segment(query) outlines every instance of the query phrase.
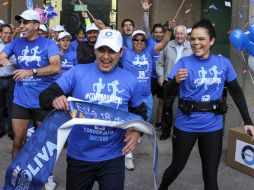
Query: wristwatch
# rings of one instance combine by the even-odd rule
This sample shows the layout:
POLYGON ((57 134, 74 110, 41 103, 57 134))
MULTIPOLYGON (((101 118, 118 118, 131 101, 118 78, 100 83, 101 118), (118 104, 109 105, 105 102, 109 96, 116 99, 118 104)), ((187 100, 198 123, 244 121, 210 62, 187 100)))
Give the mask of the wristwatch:
POLYGON ((35 69, 32 69, 33 76, 36 76, 37 74, 37 69, 33 68, 35 69))

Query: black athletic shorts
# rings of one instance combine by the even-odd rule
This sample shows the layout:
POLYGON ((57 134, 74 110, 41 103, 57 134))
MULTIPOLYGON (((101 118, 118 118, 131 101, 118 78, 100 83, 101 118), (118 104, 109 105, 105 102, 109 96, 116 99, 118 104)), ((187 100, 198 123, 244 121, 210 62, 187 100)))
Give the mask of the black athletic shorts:
POLYGON ((157 95, 157 97, 163 99, 163 88, 159 85, 158 80, 158 78, 151 78, 151 89, 153 97, 155 95, 157 95))
POLYGON ((41 109, 41 108, 32 109, 26 108, 17 104, 13 103, 12 108, 12 119, 28 119, 40 122, 46 117, 49 112, 49 111, 41 109))

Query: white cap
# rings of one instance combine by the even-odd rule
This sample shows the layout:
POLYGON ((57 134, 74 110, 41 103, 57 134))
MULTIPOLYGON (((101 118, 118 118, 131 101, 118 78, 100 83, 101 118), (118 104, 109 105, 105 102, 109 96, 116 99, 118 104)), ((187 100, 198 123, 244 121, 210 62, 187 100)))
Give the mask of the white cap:
POLYGON ((98 31, 98 29, 94 23, 92 23, 86 26, 86 32, 91 31, 93 30, 98 31))
POLYGON ((99 34, 95 45, 95 49, 100 48, 98 47, 106 46, 110 48, 116 52, 119 52, 122 46, 122 36, 120 32, 116 30, 108 29, 102 29, 99 34))
POLYGON ((0 24, 2 25, 6 23, 2 20, 0 20, 0 24))
POLYGON ((144 35, 144 38, 146 36, 145 32, 142 30, 135 30, 132 34, 132 39, 135 35, 140 34, 144 35))
POLYGON ((32 21, 32 20, 40 22, 40 17, 38 13, 36 11, 32 10, 25 10, 25 11, 21 13, 23 14, 17 15, 15 16, 15 20, 20 20, 22 18, 25 20, 32 21))
POLYGON ((58 25, 52 28, 54 32, 58 32, 65 31, 65 29, 62 25, 58 25))
POLYGON ((65 31, 60 33, 59 32, 58 39, 59 40, 63 38, 68 36, 71 40, 72 38, 73 37, 69 34, 71 33, 69 33, 65 31))
POLYGON ((47 27, 43 24, 40 24, 39 29, 40 30, 45 31, 43 32, 48 32, 48 31, 47 27))
POLYGON ((192 29, 193 28, 188 28, 187 30, 187 34, 191 33, 192 29))

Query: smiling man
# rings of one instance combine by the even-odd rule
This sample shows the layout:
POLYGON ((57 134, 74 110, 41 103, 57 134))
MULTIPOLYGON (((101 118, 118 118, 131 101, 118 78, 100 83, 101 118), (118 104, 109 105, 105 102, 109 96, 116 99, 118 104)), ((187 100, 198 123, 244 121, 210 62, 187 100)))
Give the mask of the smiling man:
POLYGON ((14 159, 22 147, 25 141, 27 129, 30 122, 30 120, 35 120, 38 126, 45 116, 48 113, 40 109, 38 98, 40 92, 52 83, 52 76, 60 71, 60 63, 59 50, 56 44, 52 41, 38 35, 39 22, 40 18, 37 12, 32 10, 26 10, 21 15, 17 15, 15 18, 19 23, 21 32, 23 37, 15 39, 5 46, 3 50, 0 54, 0 64, 3 66, 7 66, 11 64, 7 58, 13 54, 17 59, 17 68, 13 73, 13 78, 16 82, 14 92, 14 96, 12 108, 12 121, 14 136, 14 140, 12 152, 12 158, 14 159))
POLYGON ((124 19, 122 22, 122 32, 123 42, 123 46, 131 48, 132 46, 132 34, 134 30, 134 21, 130 19, 126 18, 128 19, 124 19))
MULTIPOLYGON (((126 70, 132 73, 137 79, 139 83, 142 95, 143 103, 144 101, 147 111, 147 121, 149 122, 152 114, 153 100, 151 89, 151 82, 152 72, 153 58, 154 54, 158 54, 168 43, 171 37, 173 29, 176 24, 176 20, 174 19, 168 23, 168 31, 166 31, 164 36, 163 36, 162 40, 153 46, 146 47, 146 33, 141 30, 135 30, 132 35, 132 48, 125 47, 123 55, 121 58, 121 66, 126 70)), ((132 154, 127 154, 125 160, 126 168, 130 170, 134 170, 133 158, 132 154)))
POLYGON ((98 29, 94 23, 90 23, 86 28, 86 33, 87 41, 81 42, 78 44, 77 49, 77 55, 78 63, 83 64, 91 63, 94 62, 95 58, 94 46, 96 42, 98 35, 99 32, 98 29))
POLYGON ((8 44, 7 45, 0 54, 0 64, 4 66, 8 66, 12 63, 7 59, 10 55, 15 55, 17 62, 17 68, 13 73, 13 78, 16 82, 12 107, 12 126, 14 135, 14 139, 12 151, 12 158, 14 159, 24 145, 26 138, 27 130, 31 120, 36 121, 36 127, 38 127, 48 112, 40 108, 38 96, 40 92, 50 85, 54 80, 53 74, 54 75, 60 72, 60 62, 59 49, 56 44, 56 43, 51 40, 38 35, 38 31, 40 23, 40 16, 35 10, 27 10, 18 15, 14 18, 17 20, 23 37, 15 39, 8 44))
MULTIPOLYGON (((146 116, 146 109, 141 97, 141 94, 137 79, 130 73, 117 66, 120 57, 122 53, 122 37, 119 31, 109 29, 105 29, 99 32, 95 47, 96 62, 89 64, 81 64, 74 67, 69 70, 53 84, 40 94, 40 102, 43 107, 47 109, 55 109, 69 111, 69 105, 66 97, 68 93, 73 97, 93 103, 106 106, 117 109, 128 111, 128 106, 132 106, 134 113, 141 115, 145 120, 146 116)), ((68 140, 67 159, 67 170, 66 189, 71 190, 92 189, 94 182, 98 181, 100 189, 115 190, 124 190, 124 178, 125 174, 124 163, 124 155, 134 150, 140 136, 139 132, 130 130, 126 133, 120 129, 103 127, 99 128, 96 126, 79 126, 73 127, 68 140)))

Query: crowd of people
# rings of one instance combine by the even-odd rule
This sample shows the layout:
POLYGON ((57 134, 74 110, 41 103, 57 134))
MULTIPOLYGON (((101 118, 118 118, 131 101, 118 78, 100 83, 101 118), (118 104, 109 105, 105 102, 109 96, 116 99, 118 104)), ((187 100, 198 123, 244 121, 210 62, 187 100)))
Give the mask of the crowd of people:
MULTIPOLYGON (((158 98, 156 121, 154 126, 160 133, 159 140, 165 140, 172 136, 173 150, 173 157, 171 165, 165 170, 159 190, 166 190, 184 168, 194 144, 197 139, 202 165, 204 184, 206 190, 218 190, 217 173, 222 147, 223 116, 226 112, 227 106, 222 97, 224 87, 227 87, 243 118, 245 133, 254 136, 254 129, 243 93, 237 81, 237 75, 229 60, 222 56, 213 54, 211 50, 215 42, 216 34, 214 27, 209 20, 202 20, 194 24, 191 31, 182 24, 176 24, 176 18, 171 19, 166 26, 160 23, 153 24, 150 34, 149 11, 150 5, 148 0, 142 0, 142 5, 144 13, 144 30, 134 30, 134 21, 130 19, 123 19, 122 24, 122 34, 118 31, 110 28, 100 20, 95 19, 91 21, 86 12, 82 13, 85 19, 86 29, 78 29, 74 40, 61 24, 50 29, 46 25, 40 25, 40 18, 37 12, 33 10, 26 10, 14 18, 18 23, 18 27, 14 30, 12 25, 1 22, 0 27, 0 138, 6 134, 13 140, 12 159, 16 157, 26 141, 29 129, 37 128, 52 109, 62 110, 68 112, 70 108, 66 97, 71 96, 94 103, 131 112, 139 115, 145 120, 151 123, 154 95, 158 98), (173 104, 178 95, 178 106, 175 123, 173 125, 173 104), (122 101, 110 101, 117 98, 122 101), (96 96, 85 96, 92 93, 96 96), (112 90, 108 89, 111 84, 112 90)), ((66 189, 92 189, 94 182, 98 181, 100 189, 116 190, 124 189, 125 168, 129 170, 134 170, 134 159, 132 153, 140 139, 142 133, 132 130, 124 131, 120 129, 108 128, 103 129, 109 133, 107 140, 103 140, 88 132, 87 128, 92 129, 96 126, 78 126, 73 128, 68 139, 67 152, 67 166, 66 189)), ((45 186, 46 190, 56 189, 53 172, 45 186)))

